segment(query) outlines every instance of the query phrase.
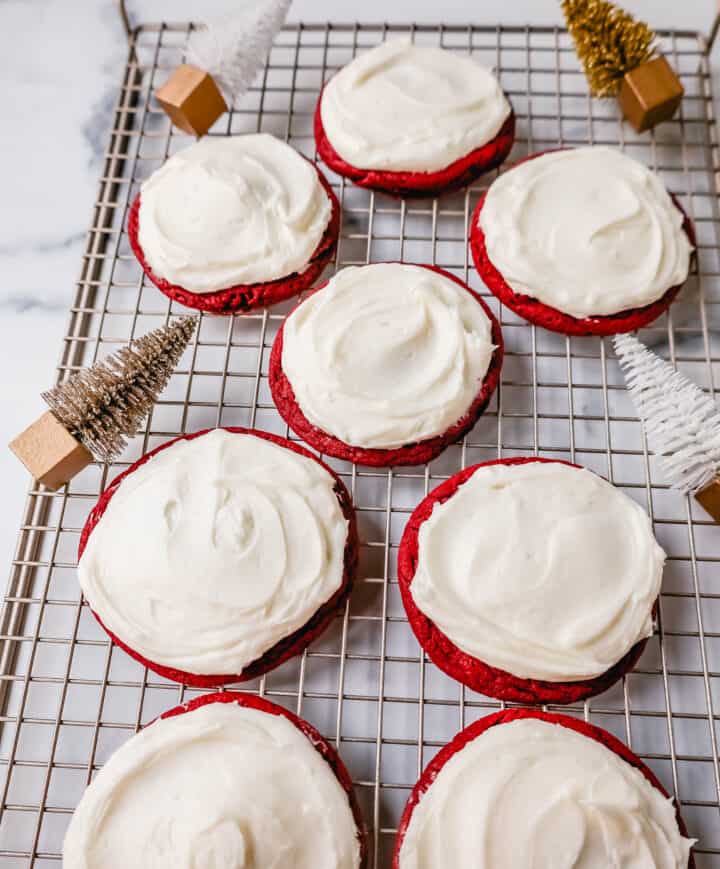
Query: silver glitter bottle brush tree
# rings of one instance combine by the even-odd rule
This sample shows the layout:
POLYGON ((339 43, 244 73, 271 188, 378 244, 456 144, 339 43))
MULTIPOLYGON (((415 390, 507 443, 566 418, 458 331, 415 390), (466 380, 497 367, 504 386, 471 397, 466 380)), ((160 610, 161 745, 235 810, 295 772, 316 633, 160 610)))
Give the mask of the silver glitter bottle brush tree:
POLYGON ((720 410, 710 396, 647 348, 636 338, 630 335, 617 335, 613 342, 632 398, 643 422, 650 446, 660 458, 661 465, 672 487, 687 494, 692 494, 716 522, 720 522, 720 410))
POLYGON ((187 62, 177 67, 167 80, 155 93, 156 99, 176 127, 199 137, 204 135, 235 99, 245 93, 266 61, 274 39, 281 28, 291 4, 291 0, 241 0, 235 4, 233 12, 215 21, 202 24, 190 33, 187 50, 187 62))
POLYGON ((168 325, 150 332, 118 351, 49 390, 41 395, 50 409, 10 443, 10 448, 25 465, 37 482, 54 491, 66 483, 96 458, 110 462, 125 448, 128 438, 134 436, 169 380, 181 356, 195 332, 198 320, 196 316, 186 316, 168 325))

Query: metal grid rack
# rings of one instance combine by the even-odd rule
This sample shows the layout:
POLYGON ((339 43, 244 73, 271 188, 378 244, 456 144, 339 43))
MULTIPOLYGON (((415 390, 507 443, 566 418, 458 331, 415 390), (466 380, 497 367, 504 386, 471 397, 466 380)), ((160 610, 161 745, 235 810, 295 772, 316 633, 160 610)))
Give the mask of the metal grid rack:
MULTIPOLYGON (((410 788, 431 756, 461 727, 502 705, 460 687, 422 657, 405 619, 396 584, 396 550, 405 520, 421 496, 457 469, 480 460, 530 453, 575 460, 609 478, 650 511, 658 538, 669 554, 656 633, 636 670, 604 695, 566 710, 612 731, 639 753, 678 799, 691 833, 698 838, 697 867, 720 867, 720 769, 718 757, 720 670, 720 533, 695 504, 668 490, 648 450, 608 339, 569 339, 530 326, 496 304, 469 265, 466 239, 471 212, 489 176, 468 191, 427 201, 400 201, 361 190, 329 175, 343 205, 342 235, 335 266, 393 259, 435 263, 458 274, 483 293, 502 321, 507 351, 500 390, 470 435, 427 467, 377 471, 333 461, 353 494, 361 533, 360 579, 344 614, 304 655, 242 689, 260 692, 306 717, 338 746, 352 773, 369 826, 375 867, 388 867, 395 827, 410 788)), ((58 866, 66 824, 88 781, 118 745, 157 714, 196 693, 147 672, 109 642, 81 601, 74 572, 79 531, 99 492, 115 474, 147 449, 182 432, 215 425, 251 425, 288 435, 270 399, 266 375, 270 346, 288 304, 257 314, 224 318, 203 316, 196 337, 143 432, 115 466, 92 465, 57 494, 34 488, 29 494, 1 620, 0 695, 0 869, 58 866)), ((543 147, 588 143, 616 145, 659 171, 695 221, 699 243, 694 273, 682 300, 640 337, 711 392, 720 374, 720 272, 716 178, 720 165, 705 38, 693 32, 663 33, 664 48, 680 73, 687 93, 677 118, 640 137, 619 122, 615 103, 590 100, 566 32, 555 28, 350 26, 324 24, 285 27, 258 82, 213 129, 212 136, 260 130, 275 133, 312 158, 312 111, 322 82, 356 53, 395 32, 467 53, 496 69, 518 115, 518 139, 510 162, 543 147)), ((59 379, 181 312, 145 280, 129 249, 125 228, 128 205, 143 179, 190 139, 172 128, 149 96, 181 58, 191 25, 144 25, 134 32, 58 371, 59 379)))

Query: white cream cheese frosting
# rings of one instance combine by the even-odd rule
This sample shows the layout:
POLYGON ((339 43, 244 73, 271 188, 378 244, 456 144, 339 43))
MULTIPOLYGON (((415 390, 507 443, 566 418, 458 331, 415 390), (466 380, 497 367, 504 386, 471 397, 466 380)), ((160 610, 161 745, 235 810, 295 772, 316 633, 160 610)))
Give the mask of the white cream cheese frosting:
POLYGON ((90 536, 78 566, 79 581, 87 601, 110 631, 153 663, 197 674, 237 674, 285 637, 302 627, 341 586, 348 525, 334 492, 334 478, 319 463, 257 436, 216 430, 192 440, 180 441, 160 452, 122 481, 90 536))
POLYGON ((383 263, 340 270, 321 291, 314 293, 289 315, 283 327, 282 367, 304 416, 314 425, 350 445, 371 448, 397 447, 442 434, 465 415, 478 393, 492 357, 492 323, 480 304, 462 287, 444 275, 419 266, 394 263, 383 263))
POLYGON ((549 153, 526 161, 499 177, 489 188, 479 219, 489 259, 512 289, 577 318, 607 315, 648 305, 662 297, 669 288, 683 283, 688 274, 692 246, 682 227, 683 216, 670 197, 658 175, 615 149, 593 146, 549 153))
POLYGON ((455 869, 472 866, 476 869, 552 869, 686 869, 692 842, 680 833, 672 800, 663 796, 642 774, 601 744, 563 726, 534 719, 525 719, 492 726, 448 760, 414 809, 400 852, 399 869, 455 869))
POLYGON ((483 662, 521 677, 557 682, 580 681, 604 674, 653 629, 652 609, 659 593, 665 554, 655 540, 649 518, 642 508, 612 485, 590 471, 561 464, 534 462, 520 465, 493 465, 479 468, 446 502, 437 504, 418 532, 418 565, 409 590, 415 603, 461 650, 483 662))
POLYGON ((157 275, 198 295, 239 285, 273 281, 305 270, 323 236, 331 218, 332 206, 313 166, 290 146, 269 134, 252 134, 219 138, 207 137, 172 156, 141 185, 138 238, 146 260, 157 275))
POLYGON ((510 106, 498 82, 491 72, 468 57, 438 48, 414 45, 408 39, 392 39, 362 54, 338 72, 326 85, 321 98, 321 119, 327 138, 340 157, 355 167, 391 171, 433 172, 443 169, 494 138, 511 112, 510 106))
POLYGON ((358 869, 360 855, 357 829, 347 796, 330 767, 303 733, 284 717, 230 703, 213 703, 168 719, 156 721, 126 742, 95 776, 76 809, 64 840, 63 869, 141 869, 266 869, 271 866, 298 869, 358 869))

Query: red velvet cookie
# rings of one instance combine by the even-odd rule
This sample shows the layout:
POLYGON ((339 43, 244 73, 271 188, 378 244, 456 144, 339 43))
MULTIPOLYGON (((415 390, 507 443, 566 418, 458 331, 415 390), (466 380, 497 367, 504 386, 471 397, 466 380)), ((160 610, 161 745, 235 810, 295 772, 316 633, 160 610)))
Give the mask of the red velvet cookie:
MULTIPOLYGON (((572 336, 607 335, 634 331, 651 323, 667 310, 683 285, 671 286, 660 299, 644 307, 629 309, 606 316, 593 316, 579 319, 543 303, 537 299, 517 292, 511 288, 489 258, 485 242, 485 236, 479 224, 480 215, 487 196, 486 192, 480 199, 472 216, 469 240, 472 257, 479 275, 490 291, 506 306, 516 314, 529 322, 552 331, 572 336)), ((693 246, 696 242, 693 225, 676 198, 671 196, 674 203, 683 216, 683 228, 693 246)), ((517 163, 518 165, 559 149, 553 149, 528 156, 517 163)))
MULTIPOLYGON (((645 647, 647 640, 640 640, 606 673, 588 680, 568 682, 554 682, 520 677, 486 663, 460 649, 417 606, 411 592, 411 587, 418 565, 420 528, 432 513, 435 505, 447 502, 478 469, 495 465, 519 465, 536 462, 551 463, 555 460, 532 457, 504 459, 478 464, 463 470, 446 480, 423 499, 413 512, 404 530, 398 554, 398 581, 404 607, 411 627, 421 646, 436 666, 452 678, 479 693, 502 700, 523 703, 541 703, 564 704, 580 701, 605 691, 635 666, 645 647)), ((558 462, 571 467, 581 467, 567 462, 558 462)))
POLYGON ((347 795, 350 806, 357 828, 357 835, 360 852, 360 869, 365 869, 368 864, 368 850, 367 831, 360 807, 353 786, 351 776, 335 748, 331 746, 311 724, 283 707, 257 695, 240 692, 224 691, 204 695, 166 711, 157 720, 167 719, 190 712, 212 703, 233 703, 269 714, 284 717, 302 733, 331 768, 343 790, 347 795))
MULTIPOLYGON (((283 370, 282 361, 284 321, 275 339, 271 353, 269 369, 269 381, 273 399, 280 414, 293 431, 307 443, 321 453, 360 464, 375 467, 424 464, 438 456, 446 447, 462 438, 473 426, 486 407, 499 381, 503 355, 503 340, 499 323, 481 297, 455 276, 435 266, 425 265, 421 267, 436 272, 453 281, 467 291, 481 307, 491 322, 492 332, 492 342, 495 347, 490 364, 476 396, 466 413, 443 434, 396 448, 384 449, 359 447, 348 444, 312 424, 304 414, 297 401, 291 384, 283 370)), ((321 291, 327 282, 312 292, 321 291)))
POLYGON ((215 314, 225 314, 248 311, 261 307, 267 307, 299 294, 312 285, 335 256, 339 235, 341 211, 339 203, 328 181, 320 170, 312 164, 317 171, 318 177, 331 202, 332 210, 330 221, 319 244, 304 270, 273 281, 243 285, 237 285, 224 289, 203 293, 192 292, 170 282, 155 273, 147 261, 138 237, 139 225, 140 193, 133 202, 128 217, 128 236, 133 251, 148 278, 169 298, 187 307, 215 314))
MULTIPOLYGON (((149 660, 129 646, 105 626, 97 613, 93 611, 93 615, 115 643, 139 663, 163 677, 192 687, 209 688, 254 679, 273 669, 300 653, 316 638, 326 630, 349 595, 357 569, 358 553, 358 539, 355 515, 349 493, 339 477, 326 465, 304 448, 286 439, 263 431, 238 427, 225 427, 226 432, 248 434, 264 439, 316 462, 335 479, 334 490, 343 515, 349 524, 344 553, 344 570, 340 587, 313 615, 304 626, 283 638, 256 660, 246 666, 240 673, 220 674, 196 674, 161 665, 149 660)), ((90 537, 123 480, 156 455, 179 441, 195 439, 213 430, 207 429, 173 439, 148 452, 112 481, 102 494, 89 515, 81 534, 78 551, 79 562, 90 537)))
POLYGON ((314 131, 317 150, 324 163, 337 174, 349 178, 358 186, 381 191, 400 197, 413 197, 434 196, 466 187, 481 175, 494 169, 502 164, 512 148, 515 136, 515 115, 512 111, 495 137, 485 144, 441 170, 430 172, 412 172, 386 171, 352 166, 340 157, 328 139, 323 126, 320 108, 322 97, 321 93, 314 115, 314 131))
MULTIPOLYGON (((393 869, 400 869, 400 851, 415 808, 449 760, 469 743, 493 727, 524 719, 535 719, 567 728, 601 744, 642 774, 645 779, 664 796, 668 797, 667 792, 652 771, 623 743, 605 730, 573 717, 530 709, 501 710, 480 719, 459 732, 449 744, 442 748, 425 769, 414 787, 406 805, 398 829, 393 860, 393 869)), ((676 819, 681 835, 688 838, 686 827, 678 809, 676 809, 676 819)), ((687 869, 694 869, 695 863, 691 852, 687 869)))

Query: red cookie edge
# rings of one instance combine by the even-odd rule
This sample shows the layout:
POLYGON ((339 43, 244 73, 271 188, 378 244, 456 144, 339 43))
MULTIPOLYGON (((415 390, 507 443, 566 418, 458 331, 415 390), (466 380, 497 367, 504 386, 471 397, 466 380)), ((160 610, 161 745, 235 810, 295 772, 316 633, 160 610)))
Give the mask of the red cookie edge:
POLYGON ((445 503, 478 469, 496 465, 520 465, 534 462, 563 464, 571 467, 583 469, 578 465, 558 460, 535 457, 516 457, 485 462, 468 467, 443 482, 421 501, 410 516, 401 539, 398 555, 398 580, 402 601, 411 627, 418 641, 435 665, 450 677, 477 692, 500 700, 523 703, 566 704, 583 700, 606 690, 634 667, 641 656, 648 638, 639 641, 608 671, 592 679, 574 682, 555 682, 519 677, 507 671, 494 667, 463 651, 450 640, 431 619, 418 608, 411 594, 411 586, 417 569, 420 526, 428 519, 437 503, 445 503))
MULTIPOLYGON (((685 283, 669 288, 661 298, 646 306, 604 316, 577 318, 544 304, 533 297, 515 292, 506 282, 502 275, 490 260, 487 252, 484 233, 479 224, 479 218, 487 195, 486 191, 481 197, 472 215, 469 240, 471 252, 476 269, 488 289, 508 308, 528 322, 555 332, 571 336, 605 336, 634 331, 651 323, 667 310, 685 283)), ((683 229, 695 249, 696 237, 692 222, 674 195, 670 194, 672 201, 683 216, 683 229)), ((565 149, 550 149, 529 156, 519 161, 518 165, 546 154, 565 149)))
MULTIPOLYGON (((113 642, 131 657, 150 670, 167 679, 193 687, 208 688, 254 679, 270 671, 301 652, 327 628, 350 594, 357 570, 359 544, 355 514, 349 493, 337 474, 308 450, 284 438, 259 430, 240 427, 223 427, 227 432, 252 435, 269 441, 315 461, 334 478, 334 490, 343 515, 348 522, 348 532, 344 552, 344 570, 340 587, 313 615, 306 624, 278 642, 255 661, 249 664, 238 674, 195 674, 158 664, 147 659, 107 628, 98 614, 91 609, 94 616, 113 642)), ((123 480, 161 451, 182 440, 192 440, 215 429, 206 429, 180 436, 164 443, 144 455, 113 480, 101 495, 90 513, 81 533, 78 550, 78 563, 91 534, 123 480)))
POLYGON ((367 828, 353 786, 351 777, 338 752, 310 723, 286 709, 260 696, 242 692, 224 691, 200 696, 165 712, 147 726, 151 726, 156 721, 176 717, 213 703, 233 703, 272 715, 284 717, 303 734, 330 767, 347 796, 356 826, 361 869, 367 868, 368 851, 367 828))
MULTIPOLYGON (((444 433, 435 437, 393 449, 363 448, 350 445, 316 427, 306 418, 297 401, 291 385, 282 368, 282 354, 284 327, 287 317, 283 321, 274 341, 269 364, 269 384, 276 407, 282 417, 294 432, 312 447, 324 454, 366 466, 377 467, 424 464, 434 459, 449 445, 458 440, 469 431, 486 408, 499 380, 503 357, 503 342, 500 324, 484 300, 459 278, 436 266, 420 265, 419 267, 434 271, 450 279, 470 293, 491 321, 491 340, 495 346, 489 367, 482 382, 479 391, 465 415, 444 433)), ((290 312, 289 316, 314 293, 323 289, 328 281, 315 289, 290 312)))
MULTIPOLYGON (((492 727, 509 723, 516 720, 533 718, 570 729, 603 745, 641 773, 647 781, 665 797, 670 797, 656 776, 639 757, 617 738, 603 729, 579 719, 567 715, 530 709, 502 710, 479 719, 458 733, 451 742, 444 746, 427 766, 414 787, 403 812, 397 834, 393 858, 393 869, 401 869, 400 852, 413 812, 423 795, 430 787, 446 763, 469 743, 492 727)), ((675 807, 676 819, 681 835, 690 839, 676 800, 675 807)), ((687 869, 694 869, 695 861, 691 851, 687 869)))
POLYGON ((227 314, 235 312, 245 312, 277 303, 299 294, 313 284, 333 258, 336 252, 339 237, 341 216, 339 202, 327 179, 315 164, 308 160, 316 171, 320 181, 331 203, 331 217, 319 244, 304 270, 273 281, 250 284, 241 284, 208 293, 194 293, 156 274, 147 261, 139 240, 139 213, 141 194, 137 195, 133 202, 128 216, 127 229, 131 247, 144 272, 160 291, 174 301, 193 309, 216 314, 227 314))
POLYGON ((511 151, 515 138, 515 114, 513 108, 497 134, 488 142, 440 170, 432 172, 407 172, 364 169, 352 165, 341 158, 328 139, 322 122, 321 107, 324 90, 324 86, 317 102, 314 118, 314 132, 317 151, 324 163, 337 174, 350 179, 358 186, 388 193, 394 196, 419 197, 436 195, 457 190, 470 184, 481 175, 501 165, 511 151))

